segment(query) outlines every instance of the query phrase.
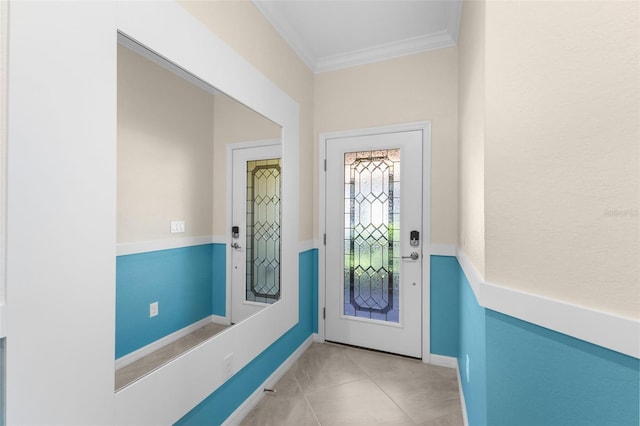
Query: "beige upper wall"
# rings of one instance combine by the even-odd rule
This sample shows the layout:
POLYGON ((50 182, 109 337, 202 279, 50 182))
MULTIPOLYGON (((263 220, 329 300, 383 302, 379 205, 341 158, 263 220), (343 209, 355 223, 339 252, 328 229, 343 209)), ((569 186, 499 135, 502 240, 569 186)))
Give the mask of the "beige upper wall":
POLYGON ((196 236, 227 235, 227 146, 232 143, 280 139, 282 130, 279 126, 233 99, 221 93, 214 95, 186 81, 182 78, 124 47, 118 46, 118 243, 147 241, 196 236), (185 220, 187 232, 173 234, 169 232, 170 220, 185 220))
POLYGON ((300 211, 299 240, 304 241, 313 239, 313 216, 310 212, 314 211, 314 173, 309 172, 315 168, 313 145, 313 74, 296 55, 250 1, 234 0, 205 2, 197 1, 180 1, 181 5, 195 17, 205 24, 209 29, 259 70, 300 105, 300 142, 299 159, 300 163, 299 200, 300 211))
POLYGON ((118 97, 117 194, 117 243, 124 243, 167 239, 188 236, 207 236, 212 234, 212 206, 213 112, 214 104, 212 95, 126 48, 118 45, 118 97), (184 220, 186 233, 170 234, 170 224, 172 220, 184 220))
MULTIPOLYGON (((448 48, 315 75, 314 121, 316 138, 322 133, 420 121, 430 121, 432 126, 431 145, 431 209, 430 226, 432 243, 456 244, 457 237, 457 48, 448 48)), ((314 222, 318 225, 317 212, 314 212, 314 222)), ((316 184, 315 195, 317 200, 318 189, 316 184)))
POLYGON ((503 1, 486 3, 486 111, 485 172, 486 279, 490 282, 628 317, 640 318, 640 234, 639 209, 640 49, 639 2, 540 2, 503 1))
POLYGON ((216 34, 300 104, 300 221, 300 240, 318 238, 318 224, 317 205, 318 196, 317 141, 319 132, 325 132, 425 120, 432 121, 432 154, 431 233, 432 242, 454 244, 457 240, 457 102, 456 49, 451 48, 323 74, 313 75, 271 26, 250 1, 225 1, 211 2, 181 1, 182 5, 216 34), (337 105, 350 105, 341 110, 337 105))
POLYGON ((485 125, 485 78, 484 74, 485 42, 485 1, 466 2, 462 10, 461 24, 458 42, 458 72, 459 136, 459 184, 458 203, 459 223, 458 246, 463 250, 480 274, 485 275, 485 226, 484 181, 485 167, 484 163, 485 125))
POLYGON ((638 46, 638 2, 493 2, 464 6, 460 46, 313 76, 250 2, 228 1, 224 2, 183 2, 184 7, 300 104, 300 203, 301 211, 300 240, 317 237, 317 138, 319 133, 423 120, 432 121, 432 184, 431 239, 433 243, 459 243, 488 281, 541 295, 638 318, 639 282, 639 203, 638 46), (460 155, 457 151, 458 130, 458 101, 460 105, 460 155), (458 177, 460 181, 460 205, 458 209, 458 177), (457 75, 459 50, 460 80, 457 75))
POLYGON ((260 141, 272 139, 281 139, 281 127, 231 98, 223 94, 214 96, 214 148, 213 181, 214 218, 213 229, 214 235, 227 235, 229 231, 227 227, 226 215, 227 211, 227 189, 228 169, 227 146, 234 143, 260 141))

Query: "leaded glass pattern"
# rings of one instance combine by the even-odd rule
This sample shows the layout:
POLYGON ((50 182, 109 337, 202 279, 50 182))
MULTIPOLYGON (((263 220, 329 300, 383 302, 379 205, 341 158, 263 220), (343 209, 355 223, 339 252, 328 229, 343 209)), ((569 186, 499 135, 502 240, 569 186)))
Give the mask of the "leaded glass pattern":
POLYGON ((255 302, 272 303, 280 299, 280 174, 281 166, 280 159, 247 161, 247 193, 246 212, 247 216, 246 249, 246 300, 255 302))
POLYGON ((344 222, 345 227, 344 254, 344 315, 399 323, 399 261, 400 191, 400 149, 354 152, 344 153, 344 195, 345 199, 344 222))

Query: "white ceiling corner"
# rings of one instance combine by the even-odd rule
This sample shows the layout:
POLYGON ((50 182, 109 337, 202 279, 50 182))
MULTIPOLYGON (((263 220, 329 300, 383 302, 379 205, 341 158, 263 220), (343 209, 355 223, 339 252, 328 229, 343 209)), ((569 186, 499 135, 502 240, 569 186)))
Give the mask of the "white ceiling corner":
POLYGON ((300 58, 311 70, 315 72, 316 64, 315 56, 305 44, 301 36, 293 27, 279 10, 276 2, 252 0, 254 4, 281 36, 289 45, 300 58))
POLYGON ((254 4, 306 65, 315 73, 324 72, 452 46, 457 43, 462 5, 461 0, 352 0, 348 1, 322 0, 252 0, 254 4))

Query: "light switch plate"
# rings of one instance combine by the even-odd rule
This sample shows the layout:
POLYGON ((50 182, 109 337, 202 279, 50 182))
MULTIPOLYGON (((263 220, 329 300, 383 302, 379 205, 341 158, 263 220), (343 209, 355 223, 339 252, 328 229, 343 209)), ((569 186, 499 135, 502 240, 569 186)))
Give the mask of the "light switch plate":
POLYGON ((171 221, 170 224, 170 232, 173 233, 184 233, 185 231, 185 222, 183 221, 171 221))

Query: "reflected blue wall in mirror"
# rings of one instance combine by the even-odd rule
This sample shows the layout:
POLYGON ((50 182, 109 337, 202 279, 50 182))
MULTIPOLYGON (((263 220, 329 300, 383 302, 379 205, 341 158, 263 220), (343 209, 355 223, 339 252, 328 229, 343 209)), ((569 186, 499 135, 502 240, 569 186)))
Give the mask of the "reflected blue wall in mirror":
POLYGON ((314 308, 314 300, 317 300, 318 282, 318 249, 311 249, 299 254, 299 314, 298 323, 245 367, 177 422, 176 425, 207 425, 221 424, 308 338, 317 330, 317 308, 314 308))
POLYGON ((223 317, 226 317, 226 252, 227 254, 226 244, 213 244, 213 255, 212 266, 213 270, 212 283, 212 315, 223 317))
POLYGON ((118 67, 117 246, 116 272, 116 349, 117 369, 170 341, 204 326, 207 318, 216 323, 227 325, 226 262, 226 244, 204 244, 225 239, 227 217, 227 175, 226 152, 228 144, 258 140, 281 139, 281 127, 237 101, 192 77, 187 77, 160 58, 121 36, 117 51, 118 67), (158 316, 149 317, 150 304, 157 302, 159 306, 158 316), (182 229, 170 230, 173 222, 182 223, 182 229), (170 340, 157 341, 171 335, 170 340), (190 246, 177 249, 181 244, 190 246))
POLYGON ((183 328, 212 315, 224 316, 225 305, 226 265, 225 244, 204 244, 195 246, 118 256, 116 262, 116 359, 126 355, 183 328), (149 317, 149 305, 157 301, 161 315, 149 317))

